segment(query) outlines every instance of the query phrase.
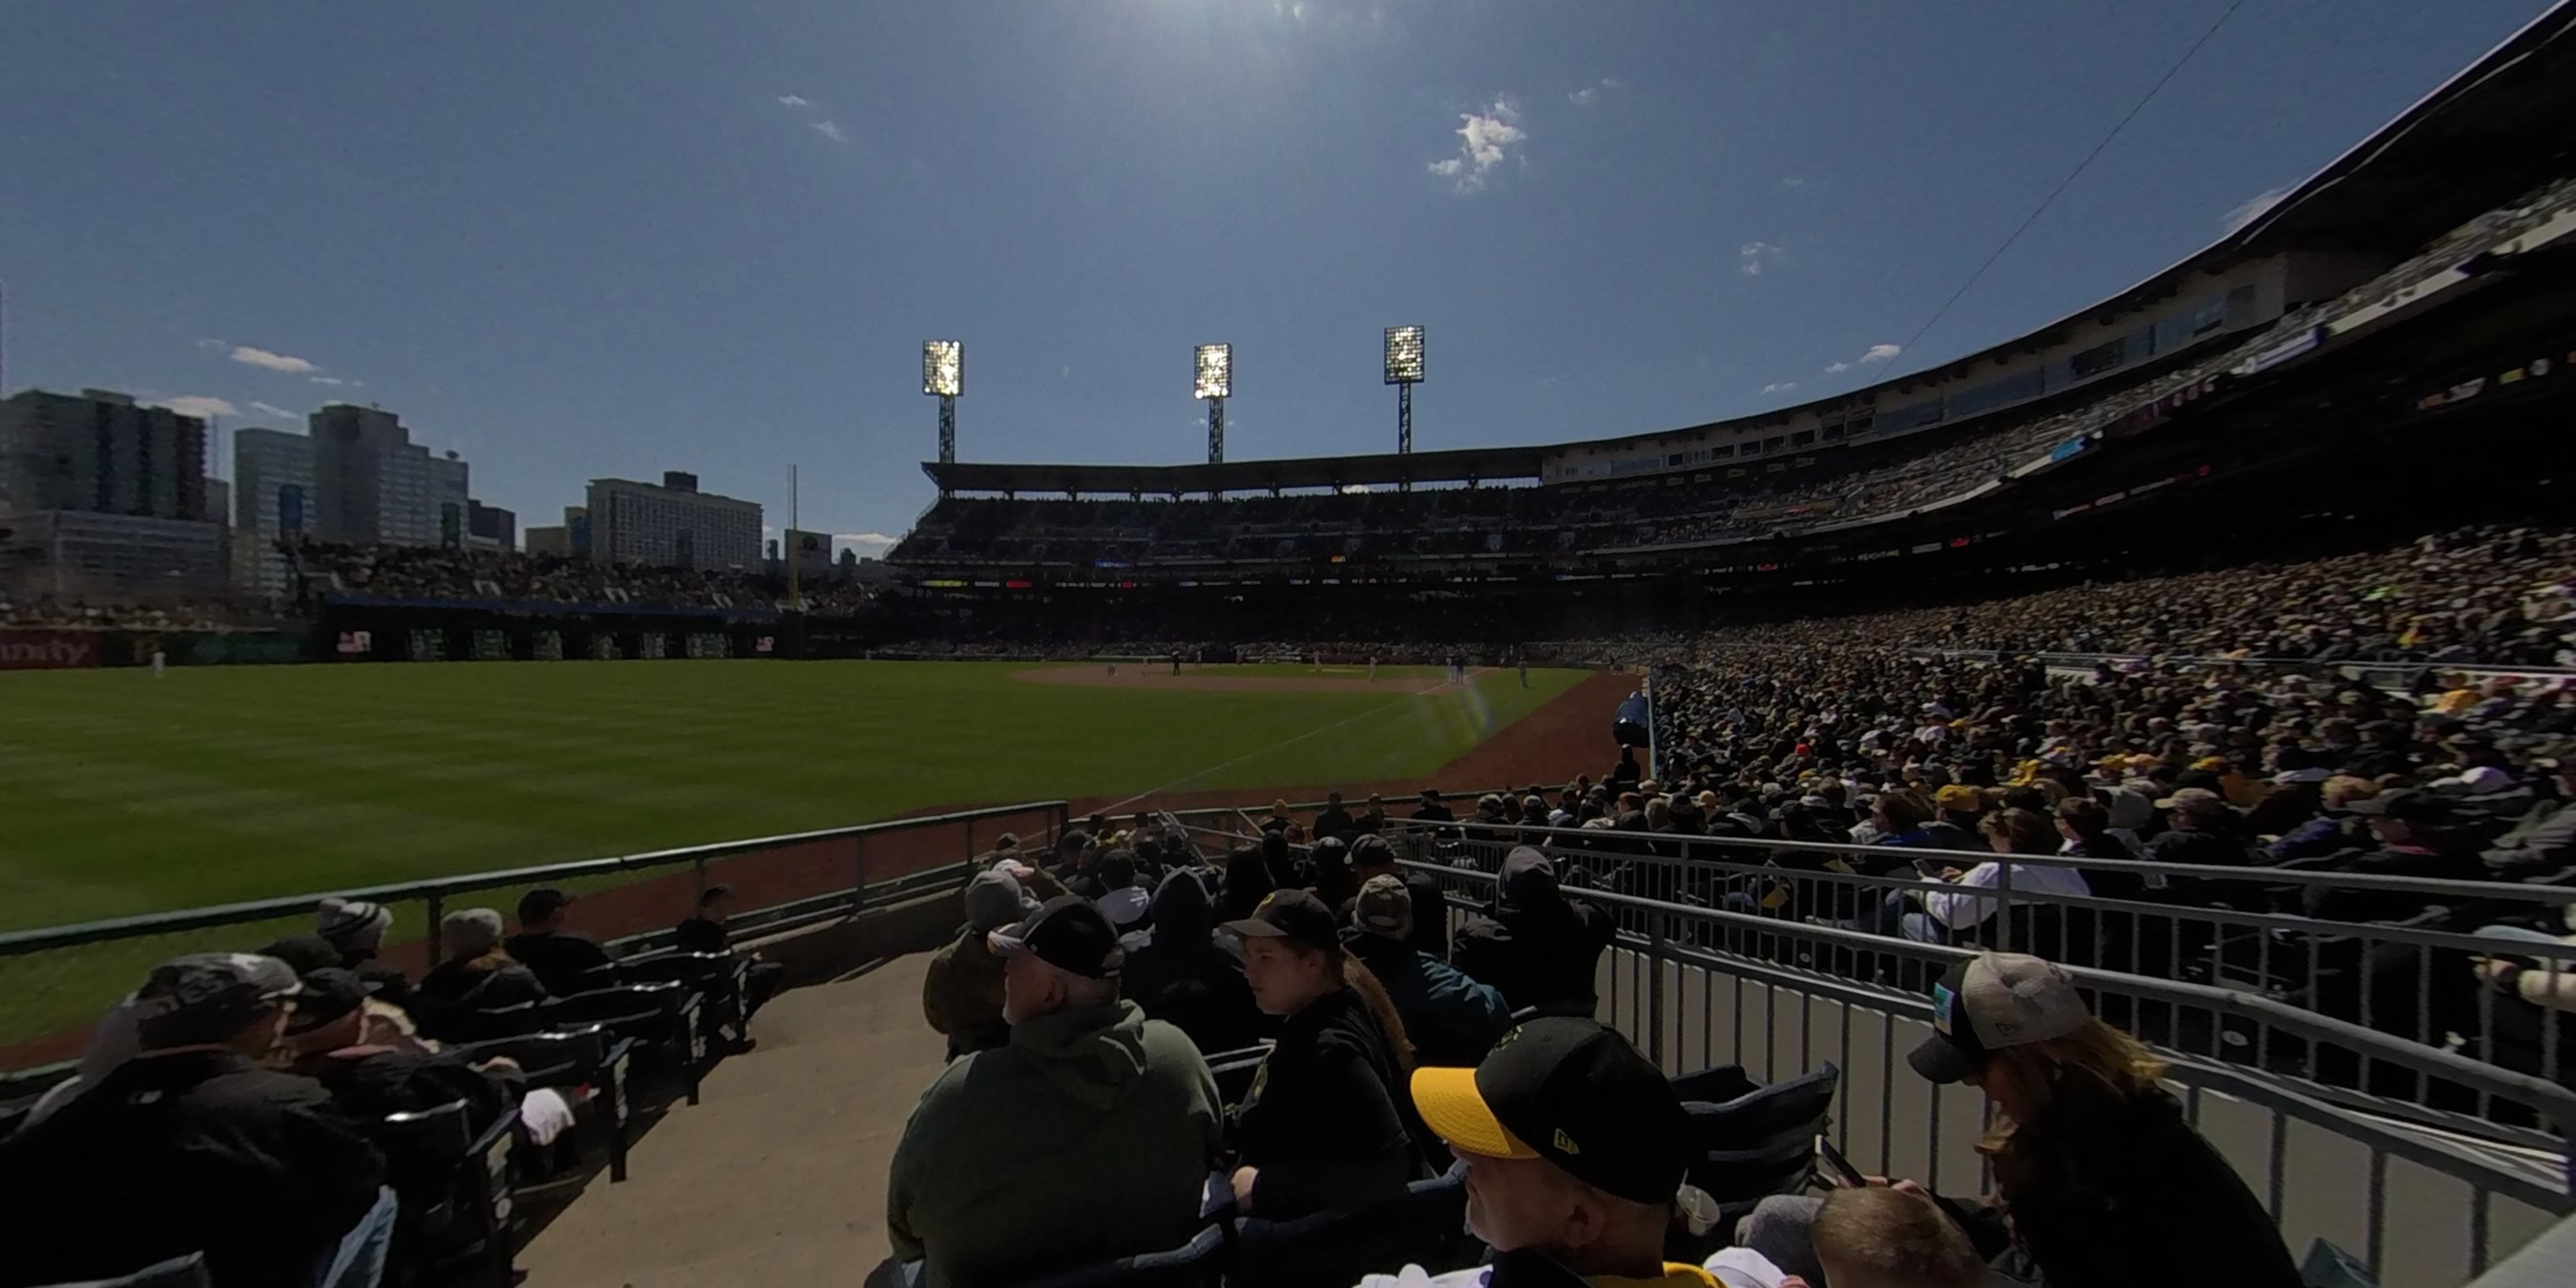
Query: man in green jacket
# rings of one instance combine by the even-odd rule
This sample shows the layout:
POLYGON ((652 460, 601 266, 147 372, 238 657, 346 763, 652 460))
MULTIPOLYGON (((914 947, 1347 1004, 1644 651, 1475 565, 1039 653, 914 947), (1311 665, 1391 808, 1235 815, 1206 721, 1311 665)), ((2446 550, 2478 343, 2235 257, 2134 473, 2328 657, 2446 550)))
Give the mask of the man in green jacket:
POLYGON ((1117 996, 1122 953, 1114 928, 1091 902, 1068 894, 1048 901, 1024 921, 991 932, 991 947, 1004 958, 1008 1044, 953 1061, 926 1091, 905 1129, 890 1168, 887 1227, 896 1258, 924 1262, 923 1288, 991 1288, 1116 1257, 1178 1247, 1202 1229, 1202 1199, 1221 1150, 1223 1113, 1209 1068, 1189 1037, 1117 996))

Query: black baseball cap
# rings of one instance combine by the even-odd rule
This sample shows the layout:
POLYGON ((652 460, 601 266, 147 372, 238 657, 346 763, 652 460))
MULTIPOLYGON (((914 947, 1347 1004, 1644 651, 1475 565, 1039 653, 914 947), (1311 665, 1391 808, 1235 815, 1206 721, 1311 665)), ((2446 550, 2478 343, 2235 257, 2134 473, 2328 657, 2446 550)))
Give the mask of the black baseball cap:
POLYGON ((1347 865, 1352 868, 1386 867, 1395 865, 1396 857, 1390 841, 1382 835, 1372 832, 1360 836, 1350 842, 1347 851, 1347 865))
POLYGON ((294 1034, 309 1032, 339 1019, 358 1009, 381 986, 343 968, 325 967, 306 972, 300 977, 301 992, 296 995, 296 1008, 288 1022, 287 1032, 294 1034))
POLYGON ((532 889, 522 896, 517 909, 518 918, 523 924, 544 920, 576 901, 573 894, 560 888, 548 886, 532 889))
POLYGON ((1283 938, 1318 951, 1339 947, 1338 927, 1334 915, 1317 896, 1303 889, 1274 890, 1260 902, 1251 918, 1223 923, 1223 928, 1246 938, 1283 938))
POLYGON ((1666 1077, 1617 1033, 1585 1018, 1532 1019, 1506 1033, 1476 1068, 1421 1068, 1411 1076, 1412 1095, 1425 1124, 1458 1150, 1485 1157, 1546 1160, 1587 1185, 1635 1203, 1672 1204, 1690 1161, 1690 1121, 1666 1077))
POLYGON ((1079 976, 1095 979, 1115 979, 1121 973, 1124 953, 1115 930, 1104 915, 1091 901, 1070 893, 1046 901, 1026 920, 988 932, 988 945, 1005 957, 1026 950, 1042 961, 1079 976))

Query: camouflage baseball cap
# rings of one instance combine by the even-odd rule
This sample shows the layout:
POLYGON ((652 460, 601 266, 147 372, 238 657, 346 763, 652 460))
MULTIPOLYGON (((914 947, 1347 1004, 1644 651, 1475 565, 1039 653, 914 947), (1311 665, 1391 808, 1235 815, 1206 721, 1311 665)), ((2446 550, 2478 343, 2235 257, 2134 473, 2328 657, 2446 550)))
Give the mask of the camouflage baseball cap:
POLYGON ((155 966, 131 1002, 145 1048, 221 1041, 302 990, 294 969, 278 959, 243 953, 204 953, 179 956, 155 966))

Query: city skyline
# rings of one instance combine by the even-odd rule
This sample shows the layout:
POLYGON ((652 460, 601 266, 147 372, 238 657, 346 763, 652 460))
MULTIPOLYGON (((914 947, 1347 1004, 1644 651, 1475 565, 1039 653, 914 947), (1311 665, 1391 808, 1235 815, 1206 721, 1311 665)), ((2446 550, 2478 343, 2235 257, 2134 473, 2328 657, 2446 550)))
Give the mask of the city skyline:
POLYGON ((1231 342, 1241 378, 1227 415, 1230 458, 1391 450, 1394 416, 1377 374, 1383 328, 1423 323, 1438 371, 1416 394, 1420 450, 1644 433, 1797 403, 1938 363, 2043 325, 2175 262, 2254 213, 2539 11, 2539 0, 2139 9, 2102 3, 1961 13, 1639 3, 1610 13, 1468 3, 1094 6, 981 4, 795 12, 768 22, 676 5, 447 6, 431 14, 358 14, 308 0, 236 15, 30 9, 0 16, 0 37, 36 54, 0 93, 23 118, 61 110, 62 128, 0 139, 0 271, 9 291, 9 389, 107 387, 219 415, 219 429, 297 428, 323 397, 396 409, 426 445, 473 458, 486 503, 539 517, 580 499, 585 480, 692 469, 786 525, 788 469, 803 466, 802 526, 885 546, 929 503, 935 420, 916 376, 922 338, 962 339, 974 371, 957 418, 963 459, 1188 462, 1204 455, 1204 415, 1181 378, 1187 349, 1231 342), (1987 271, 1977 268, 2106 137, 2099 156, 1987 271), (134 90, 191 84, 211 62, 254 89, 214 95, 134 90))

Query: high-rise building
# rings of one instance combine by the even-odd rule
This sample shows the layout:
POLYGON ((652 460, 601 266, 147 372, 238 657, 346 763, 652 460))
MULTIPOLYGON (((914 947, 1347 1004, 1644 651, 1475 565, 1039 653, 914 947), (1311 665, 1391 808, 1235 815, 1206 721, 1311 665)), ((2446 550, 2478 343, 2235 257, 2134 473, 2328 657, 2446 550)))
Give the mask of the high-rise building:
POLYGON ((0 512, 81 511, 194 522, 206 522, 205 471, 206 423, 161 407, 140 407, 130 395, 91 388, 76 396, 30 389, 0 401, 0 512))
POLYGON ((480 549, 515 550, 518 546, 518 531, 515 513, 509 510, 485 505, 478 500, 470 500, 468 504, 468 521, 467 544, 480 549))
POLYGON ((372 407, 331 403, 310 415, 314 486, 309 531, 320 541, 352 545, 463 546, 470 503, 468 465, 453 452, 435 458, 425 446, 414 444, 396 414, 372 407))
POLYGON ((233 583, 243 588, 273 595, 291 591, 288 565, 276 546, 282 536, 310 531, 313 523, 314 467, 313 440, 305 435, 253 427, 234 433, 233 583))
POLYGON ((573 553, 569 527, 562 525, 529 527, 525 531, 525 552, 532 556, 548 556, 568 559, 573 553))
POLYGON ((762 566, 762 510, 758 503, 697 491, 695 476, 671 471, 660 486, 623 479, 594 479, 588 489, 589 558, 598 561, 708 570, 734 568, 758 571, 762 566))

